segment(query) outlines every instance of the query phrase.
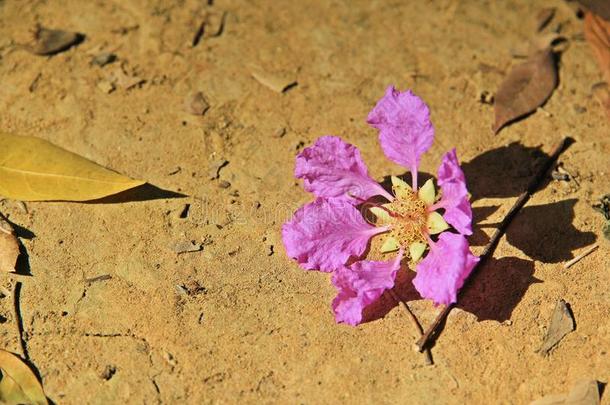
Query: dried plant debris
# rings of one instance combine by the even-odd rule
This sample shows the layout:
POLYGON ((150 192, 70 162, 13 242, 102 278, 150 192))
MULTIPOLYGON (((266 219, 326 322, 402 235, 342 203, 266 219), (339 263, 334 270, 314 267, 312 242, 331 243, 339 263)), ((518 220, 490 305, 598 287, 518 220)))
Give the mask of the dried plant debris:
POLYGON ((540 10, 536 17, 536 32, 540 32, 545 29, 555 16, 556 10, 553 6, 549 8, 545 8, 540 10))
POLYGON ((544 338, 543 343, 539 351, 542 355, 546 355, 569 333, 575 330, 575 322, 571 311, 568 304, 562 299, 560 299, 557 304, 553 312, 548 330, 544 338))
POLYGON ((20 253, 20 247, 13 227, 9 221, 0 213, 0 271, 7 272, 14 272, 17 260, 20 253))
POLYGON ((7 351, 0 349, 0 369, 2 373, 2 378, 0 381, 0 402, 4 404, 23 404, 46 405, 48 402, 41 385, 33 371, 17 356, 7 351))
POLYGON ((216 159, 209 164, 208 169, 208 175, 210 180, 215 180, 219 178, 221 169, 228 165, 229 163, 230 162, 224 159, 216 159))
POLYGON ((600 405, 600 400, 599 383, 595 380, 582 380, 577 382, 567 394, 552 394, 531 402, 530 405, 600 405))
POLYGON ((533 53, 524 63, 515 66, 501 84, 495 96, 495 122, 492 130, 497 133, 507 124, 532 112, 545 103, 557 85, 558 81, 557 67, 554 53, 549 46, 548 48, 533 53))
POLYGON ((48 29, 38 25, 35 29, 33 42, 24 46, 24 48, 37 55, 42 55, 44 56, 56 54, 66 50, 80 43, 84 40, 85 36, 79 33, 53 29, 48 29))
POLYGON ((187 253, 198 252, 202 250, 203 249, 203 245, 194 241, 180 241, 174 245, 173 250, 177 255, 187 253))
POLYGON ((210 12, 206 14, 204 19, 198 27, 193 37, 191 45, 194 47, 198 45, 202 39, 208 38, 212 38, 221 36, 224 30, 227 14, 226 12, 219 13, 217 12, 210 12))
POLYGON ((610 2, 607 0, 577 0, 580 4, 592 12, 598 15, 608 21, 610 21, 610 2))
POLYGON ((252 76, 261 84, 277 93, 282 93, 297 85, 298 83, 291 73, 279 72, 275 72, 267 71, 257 66, 251 66, 250 68, 252 76))
POLYGON ((204 115, 206 111, 210 108, 210 106, 202 92, 197 92, 187 96, 184 103, 185 111, 191 114, 196 115, 204 115))
POLYGON ((604 216, 605 222, 602 229, 602 233, 606 239, 610 240, 610 194, 607 194, 600 199, 598 204, 593 205, 593 208, 604 216))

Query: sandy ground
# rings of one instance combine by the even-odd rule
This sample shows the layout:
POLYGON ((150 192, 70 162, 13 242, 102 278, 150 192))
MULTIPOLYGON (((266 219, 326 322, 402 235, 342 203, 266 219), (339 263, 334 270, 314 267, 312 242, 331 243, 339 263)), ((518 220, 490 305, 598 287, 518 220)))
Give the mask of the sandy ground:
MULTIPOLYGON (((566 391, 581 377, 607 382, 610 374, 610 258, 603 248, 566 271, 561 264, 597 240, 603 219, 590 205, 610 190, 610 130, 603 111, 591 96, 591 86, 602 78, 582 33, 582 23, 562 1, 275 1, 217 0, 213 2, 145 0, 105 1, 0 1, 0 130, 41 137, 120 172, 188 197, 171 199, 166 193, 148 190, 97 203, 27 203, 27 214, 13 201, 3 201, 0 210, 19 226, 33 277, 24 280, 20 300, 27 354, 40 373, 47 395, 57 403, 411 403, 415 404, 492 403, 525 404, 544 395, 566 391), (323 134, 336 134, 359 147, 375 179, 404 172, 382 156, 374 130, 366 125, 365 116, 389 84, 412 89, 429 103, 437 133, 435 144, 423 161, 422 172, 435 173, 441 154, 456 145, 472 190, 477 226, 471 241, 479 251, 545 156, 562 136, 571 135, 576 141, 559 159, 580 183, 549 182, 530 202, 509 229, 490 264, 483 269, 433 348, 434 366, 425 366, 423 356, 411 349, 417 335, 406 314, 387 297, 368 314, 370 321, 356 328, 335 324, 329 304, 335 293, 327 275, 303 272, 284 255, 279 227, 299 205, 311 198, 292 177, 295 153, 323 134), (491 131, 493 107, 479 102, 481 91, 493 92, 514 60, 510 55, 532 37, 536 13, 544 6, 558 7, 555 21, 570 40, 560 62, 560 85, 543 109, 494 136, 491 131), (83 44, 53 57, 35 56, 12 45, 23 41, 37 22, 47 27, 78 31, 87 35, 83 44), (554 306, 561 297, 571 304, 577 326, 547 358, 537 354, 554 306), (280 95, 252 78, 252 69, 295 79, 299 84, 280 95), (211 107, 202 117, 184 112, 185 96, 201 90, 211 107), (145 82, 107 93, 107 81, 118 69, 145 82), (224 29, 210 28, 194 48, 191 40, 206 15, 215 26, 224 14, 224 29), (116 53, 119 60, 103 67, 90 65, 93 55, 103 51, 116 53), (173 246, 191 240, 204 245, 203 251, 176 255, 173 246), (217 161, 229 161, 213 180, 217 161), (95 282, 84 281, 102 274, 112 278, 95 282)), ((12 298, 0 298, 0 346, 20 353, 12 298)), ((418 297, 406 274, 400 291, 426 326, 439 310, 418 297)))

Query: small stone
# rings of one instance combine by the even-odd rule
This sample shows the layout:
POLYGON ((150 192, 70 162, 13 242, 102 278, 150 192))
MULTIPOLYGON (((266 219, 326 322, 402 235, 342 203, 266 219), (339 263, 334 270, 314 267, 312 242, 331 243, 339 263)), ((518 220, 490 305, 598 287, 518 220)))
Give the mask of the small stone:
POLYGON ((100 375, 102 379, 106 380, 107 381, 111 379, 116 372, 116 367, 112 365, 107 365, 100 375))
POLYGON ((115 85, 111 82, 107 80, 103 80, 99 82, 98 81, 97 87, 103 92, 107 94, 108 94, 115 90, 115 85))
POLYGON ((204 115, 205 113, 210 107, 202 92, 197 92, 190 95, 185 99, 185 110, 189 113, 195 115, 204 115))
POLYGON ((98 54, 91 59, 91 64, 96 65, 102 67, 106 65, 114 62, 117 58, 115 54, 111 53, 104 52, 98 54))
POLYGON ((176 243, 173 248, 174 252, 178 254, 188 253, 201 251, 204 247, 202 245, 193 241, 183 241, 176 243))
POLYGON ((225 189, 229 188, 231 185, 231 183, 225 180, 223 180, 219 182, 219 187, 225 189))

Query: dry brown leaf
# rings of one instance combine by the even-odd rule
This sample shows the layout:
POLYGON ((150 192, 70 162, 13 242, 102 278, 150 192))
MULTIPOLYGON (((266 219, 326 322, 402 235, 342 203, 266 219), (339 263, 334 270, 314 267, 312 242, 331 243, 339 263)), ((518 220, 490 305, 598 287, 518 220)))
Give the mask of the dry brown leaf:
POLYGON ((0 132, 0 195, 12 199, 24 201, 63 200, 72 201, 85 201, 97 199, 111 195, 142 185, 143 181, 135 180, 102 167, 87 159, 67 151, 44 140, 34 137, 13 135, 0 132))
POLYGON ((557 68, 554 53, 549 47, 531 55, 525 62, 513 67, 500 86, 495 96, 495 122, 492 129, 496 134, 507 124, 525 115, 534 111, 548 99, 557 85, 558 81, 557 68))
POLYGON ((2 378, 0 381, 0 402, 13 405, 22 404, 47 405, 48 402, 43 389, 35 374, 32 371, 19 357, 7 351, 0 349, 0 369, 2 373, 2 378))
POLYGON ((591 47, 600 68, 607 82, 610 82, 610 22, 590 12, 586 12, 584 20, 584 34, 585 38, 591 47))
POLYGON ((575 323, 572 315, 567 303, 562 299, 557 303, 552 315, 549 327, 539 352, 544 355, 548 354, 550 350, 554 347, 569 333, 575 329, 575 323))
POLYGON ((16 236, 14 229, 8 220, 0 213, 0 271, 5 272, 14 272, 17 259, 20 253, 19 243, 16 236))
POLYGON ((38 55, 52 55, 68 49, 74 45, 79 44, 85 37, 79 33, 44 28, 40 26, 37 26, 34 35, 34 42, 25 46, 25 48, 31 52, 38 55))

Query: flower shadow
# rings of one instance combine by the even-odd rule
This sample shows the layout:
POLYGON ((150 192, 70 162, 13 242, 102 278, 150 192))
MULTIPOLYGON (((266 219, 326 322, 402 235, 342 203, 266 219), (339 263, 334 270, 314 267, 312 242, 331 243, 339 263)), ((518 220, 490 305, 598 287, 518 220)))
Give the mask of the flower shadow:
POLYGON ((502 322, 510 319, 513 312, 527 291, 531 284, 543 282, 533 276, 535 270, 533 261, 514 257, 504 257, 499 259, 491 258, 466 287, 462 291, 457 307, 477 316, 478 321, 493 320, 502 322))
MULTIPOLYGON (((406 267, 403 264, 398 272, 395 282, 394 290, 397 296, 401 298, 405 302, 407 302, 421 299, 420 295, 415 289, 412 283, 413 278, 417 274, 406 267)), ((379 299, 365 308, 363 312, 363 323, 370 322, 380 319, 386 316, 394 307, 398 306, 398 303, 389 292, 386 291, 379 299)))
POLYGON ((565 261, 573 258, 573 251, 591 244, 597 239, 593 232, 582 232, 575 228, 573 222, 575 216, 574 207, 577 201, 576 199, 569 199, 553 203, 524 207, 515 218, 506 233, 508 242, 522 251, 533 260, 541 261, 547 263, 556 263, 565 261))

